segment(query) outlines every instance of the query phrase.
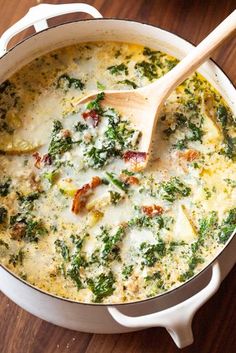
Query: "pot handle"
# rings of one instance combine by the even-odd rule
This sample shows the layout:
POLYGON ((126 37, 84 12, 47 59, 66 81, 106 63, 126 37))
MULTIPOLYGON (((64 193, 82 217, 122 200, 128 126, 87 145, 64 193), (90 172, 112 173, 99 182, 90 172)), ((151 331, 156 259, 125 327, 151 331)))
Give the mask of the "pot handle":
POLYGON ((128 316, 120 312, 116 307, 112 306, 108 307, 108 310, 113 319, 121 325, 126 327, 138 329, 152 327, 165 327, 178 347, 183 348, 193 343, 192 320, 196 312, 218 289, 221 283, 221 279, 219 263, 215 262, 212 267, 212 275, 210 280, 206 287, 202 289, 202 290, 186 300, 172 307, 166 309, 159 312, 143 316, 135 317, 128 316))
POLYGON ((0 57, 7 52, 7 46, 9 42, 14 36, 30 26, 34 26, 36 32, 38 32, 48 28, 47 20, 56 16, 77 12, 83 12, 88 14, 95 18, 102 18, 102 16, 98 10, 92 6, 84 3, 72 3, 68 4, 60 4, 56 5, 48 4, 41 4, 30 8, 27 14, 17 22, 4 32, 0 39, 0 57))

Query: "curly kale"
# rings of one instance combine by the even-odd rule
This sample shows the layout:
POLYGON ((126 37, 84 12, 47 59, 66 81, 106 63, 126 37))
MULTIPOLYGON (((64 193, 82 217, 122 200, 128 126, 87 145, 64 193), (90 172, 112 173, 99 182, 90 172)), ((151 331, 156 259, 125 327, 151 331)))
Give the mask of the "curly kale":
POLYGON ((111 74, 115 75, 119 75, 123 73, 127 76, 128 74, 128 67, 123 63, 122 63, 118 65, 114 65, 107 68, 111 74))
POLYGON ((114 235, 111 235, 109 230, 106 228, 102 228, 102 233, 100 236, 102 239, 103 244, 102 255, 102 259, 105 260, 111 260, 118 259, 119 257, 120 247, 119 249, 119 244, 122 240, 125 234, 125 229, 124 227, 120 227, 115 233, 114 235))
POLYGON ((159 77, 157 71, 157 67, 154 63, 143 60, 144 61, 139 62, 135 64, 135 68, 141 75, 145 77, 150 81, 154 80, 152 79, 156 79, 159 77))
POLYGON ((144 242, 140 245, 140 249, 142 256, 143 259, 142 264, 150 267, 154 266, 158 259, 166 254, 166 246, 164 241, 160 239, 159 239, 158 243, 154 244, 149 244, 145 242, 144 242))
POLYGON ((15 268, 18 265, 22 265, 23 263, 24 257, 25 255, 22 249, 21 249, 17 252, 19 253, 11 254, 9 260, 9 264, 12 264, 15 268))
POLYGON ((62 256, 64 260, 68 261, 70 259, 69 250, 68 246, 66 245, 65 241, 58 239, 54 242, 56 249, 56 251, 61 253, 61 257, 62 256))
POLYGON ((107 275, 103 273, 93 279, 92 278, 87 280, 88 286, 93 293, 94 295, 94 302, 100 303, 106 297, 112 295, 115 289, 114 287, 115 279, 113 273, 110 271, 107 275))
POLYGON ((67 91, 71 88, 83 90, 85 85, 81 80, 77 78, 71 77, 67 74, 64 74, 60 76, 57 81, 57 88, 60 88, 65 90, 63 91, 67 91))
POLYGON ((223 220, 223 221, 220 228, 219 237, 219 242, 225 244, 236 229, 236 208, 230 210, 225 220, 223 220))
POLYGON ((191 192, 191 188, 186 185, 177 177, 173 177, 168 181, 163 181, 160 185, 159 194, 160 192, 160 197, 164 200, 171 202, 171 203, 180 198, 189 196, 191 192))
POLYGON ((71 134, 63 134, 63 126, 61 122, 57 120, 56 119, 53 123, 53 128, 51 136, 51 139, 48 150, 49 155, 53 157, 60 155, 70 150, 71 150, 73 143, 72 139, 70 135, 71 134))
POLYGON ((8 195, 10 191, 11 180, 9 177, 8 179, 0 183, 0 196, 4 197, 8 195))
POLYGON ((216 212, 212 211, 205 217, 200 220, 199 223, 198 239, 196 241, 191 244, 191 255, 188 261, 188 270, 181 274, 179 278, 180 282, 184 282, 194 276, 196 267, 200 264, 204 262, 204 260, 201 255, 201 249, 204 245, 205 241, 209 238, 213 237, 216 232, 217 232, 218 228, 218 217, 216 212))
POLYGON ((101 101, 104 100, 105 94, 104 92, 99 92, 101 93, 98 93, 95 99, 95 100, 92 101, 87 104, 86 108, 90 110, 94 110, 100 114, 104 113, 103 112, 103 109, 101 105, 101 101))
POLYGON ((7 209, 5 207, 1 206, 0 209, 0 224, 2 224, 6 223, 7 219, 8 213, 7 209))

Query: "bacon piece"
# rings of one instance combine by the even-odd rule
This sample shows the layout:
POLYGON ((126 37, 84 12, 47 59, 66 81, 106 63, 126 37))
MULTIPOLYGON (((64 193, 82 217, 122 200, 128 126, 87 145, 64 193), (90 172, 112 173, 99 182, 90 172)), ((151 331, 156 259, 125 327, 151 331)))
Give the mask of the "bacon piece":
POLYGON ((36 159, 35 160, 34 166, 38 169, 40 169, 41 160, 42 158, 39 152, 34 152, 32 156, 36 159))
POLYGON ((76 214, 77 214, 85 207, 87 200, 88 195, 87 194, 90 189, 91 189, 90 184, 85 184, 83 187, 77 190, 74 196, 72 207, 72 212, 76 214))
POLYGON ((146 160, 147 154, 146 152, 131 151, 127 151, 123 154, 123 158, 125 162, 132 162, 136 164, 138 164, 144 162, 146 160))
POLYGON ((179 155, 179 156, 183 158, 189 162, 191 162, 196 159, 199 158, 200 154, 200 152, 196 150, 190 149, 184 152, 180 152, 179 155))
POLYGON ((139 179, 137 177, 131 176, 127 178, 125 182, 126 183, 130 185, 138 185, 139 183, 139 179))
POLYGON ((84 112, 82 115, 85 120, 89 118, 91 118, 93 121, 93 127, 97 127, 100 121, 100 119, 99 115, 96 110, 89 110, 91 111, 84 112))
POLYGON ((80 189, 77 190, 74 196, 73 202, 72 205, 72 212, 76 214, 80 213, 81 211, 85 206, 87 202, 87 200, 89 196, 89 192, 98 186, 102 183, 102 181, 98 176, 94 176, 96 177, 93 177, 91 182, 83 185, 80 189))
POLYGON ((82 117, 83 115, 84 120, 88 119, 90 116, 89 112, 90 113, 88 110, 87 112, 83 112, 82 117))
POLYGON ((34 152, 32 156, 36 159, 35 160, 34 166, 38 169, 42 168, 41 167, 41 163, 43 163, 45 165, 51 165, 52 163, 52 158, 50 154, 46 154, 42 157, 39 152, 34 152))
POLYGON ((139 183, 139 179, 137 177, 133 176, 129 176, 123 173, 120 175, 120 179, 126 184, 131 185, 138 185, 139 183))
POLYGON ((12 228, 11 233, 11 238, 15 240, 19 240, 25 236, 26 230, 26 224, 22 222, 17 222, 17 224, 16 222, 12 228))
POLYGON ((163 214, 164 210, 161 206, 156 205, 152 205, 150 206, 142 206, 142 211, 149 217, 151 217, 163 214))
POLYGON ((52 163, 52 158, 50 154, 45 154, 42 159, 42 161, 44 164, 45 165, 51 165, 52 163))
POLYGON ((94 177, 93 177, 91 182, 90 184, 92 189, 97 187, 97 186, 101 185, 102 181, 100 177, 96 176, 94 177))
POLYGON ((125 162, 130 162, 132 166, 132 170, 137 172, 138 171, 142 170, 145 166, 145 162, 147 157, 147 153, 145 152, 131 151, 127 151, 123 154, 123 158, 125 162))

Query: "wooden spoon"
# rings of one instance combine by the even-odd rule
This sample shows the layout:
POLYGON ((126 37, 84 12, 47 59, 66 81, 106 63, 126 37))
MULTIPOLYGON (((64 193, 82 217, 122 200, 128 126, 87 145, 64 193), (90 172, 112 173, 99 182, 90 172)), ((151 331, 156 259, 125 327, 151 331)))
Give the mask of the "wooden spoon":
MULTIPOLYGON (((139 147, 139 151, 146 152, 147 156, 144 166, 145 166, 151 151, 151 147, 155 129, 163 104, 176 87, 180 84, 202 64, 205 60, 209 58, 210 54, 226 40, 236 29, 236 9, 219 25, 174 68, 161 78, 146 86, 135 90, 122 90, 124 91, 110 90, 104 91, 105 96, 102 102, 103 106, 109 106, 114 108, 126 118, 130 120, 142 134, 139 147)), ((94 99, 98 93, 94 93, 81 99, 78 104, 85 103, 94 99)))

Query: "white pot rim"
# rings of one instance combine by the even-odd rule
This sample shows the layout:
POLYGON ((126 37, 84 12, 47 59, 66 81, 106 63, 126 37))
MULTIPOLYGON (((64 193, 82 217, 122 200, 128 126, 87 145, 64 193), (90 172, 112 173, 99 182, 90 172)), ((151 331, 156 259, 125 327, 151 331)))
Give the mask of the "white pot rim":
MULTIPOLYGON (((0 57, 0 60, 5 57, 10 53, 17 47, 21 45, 23 43, 29 40, 33 37, 38 35, 38 34, 61 26, 68 25, 79 22, 83 22, 98 21, 98 22, 105 21, 121 21, 138 24, 143 25, 161 30, 174 36, 181 39, 187 43, 193 46, 197 46, 194 43, 189 40, 187 40, 182 36, 165 29, 161 26, 153 25, 155 24, 150 24, 144 21, 140 21, 132 19, 124 18, 108 17, 106 18, 102 17, 104 18, 99 18, 83 19, 67 21, 61 24, 59 24, 53 25, 40 31, 41 32, 36 32, 18 42, 5 53, 0 57)), ((208 61, 212 62, 226 77, 233 87, 236 89, 236 85, 224 70, 214 59, 210 58, 209 57, 208 61)))

